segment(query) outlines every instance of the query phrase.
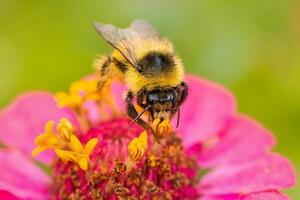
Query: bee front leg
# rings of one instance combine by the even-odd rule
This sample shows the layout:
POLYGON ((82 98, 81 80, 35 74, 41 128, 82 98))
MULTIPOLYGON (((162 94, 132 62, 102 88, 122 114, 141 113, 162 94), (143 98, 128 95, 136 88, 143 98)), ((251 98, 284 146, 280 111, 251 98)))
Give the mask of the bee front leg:
POLYGON ((178 86, 177 90, 179 94, 177 100, 177 104, 176 108, 172 111, 171 116, 172 119, 173 117, 177 112, 177 119, 176 128, 180 127, 179 126, 180 118, 180 107, 184 102, 185 101, 188 94, 188 87, 186 83, 184 82, 183 82, 179 85, 181 86, 178 86), (183 89, 180 88, 182 87, 183 89))
POLYGON ((181 106, 184 101, 185 101, 188 94, 188 87, 186 83, 184 82, 182 82, 180 86, 184 88, 183 89, 181 92, 180 99, 178 101, 179 106, 181 106))
POLYGON ((154 133, 154 132, 151 126, 142 119, 140 118, 136 119, 136 118, 138 115, 138 114, 133 104, 132 103, 133 96, 132 92, 129 91, 126 97, 127 109, 127 113, 130 118, 134 120, 135 118, 136 120, 136 122, 142 127, 146 130, 152 132, 150 133, 154 133))

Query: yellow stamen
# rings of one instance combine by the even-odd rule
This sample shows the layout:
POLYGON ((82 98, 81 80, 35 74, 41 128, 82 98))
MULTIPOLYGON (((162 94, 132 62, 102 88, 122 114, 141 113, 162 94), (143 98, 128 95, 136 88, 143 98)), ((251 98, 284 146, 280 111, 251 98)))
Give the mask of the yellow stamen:
POLYGON ((93 138, 89 140, 84 147, 84 152, 89 155, 93 152, 94 149, 98 142, 98 138, 93 138))
POLYGON ((45 128, 45 132, 37 136, 35 140, 36 146, 31 155, 35 156, 41 152, 48 149, 53 149, 58 157, 65 162, 71 161, 77 163, 82 170, 87 170, 88 166, 89 158, 96 145, 98 142, 98 138, 93 138, 88 141, 84 146, 74 133, 74 129, 71 123, 66 118, 62 118, 56 128, 58 134, 55 134, 53 129, 55 122, 51 120, 46 123, 45 128))
POLYGON ((69 89, 69 93, 72 94, 80 94, 80 92, 86 92, 86 90, 88 82, 87 80, 78 80, 80 81, 76 81, 71 84, 69 89))
POLYGON ((87 101, 94 101, 98 105, 102 120, 103 119, 107 119, 103 116, 107 116, 107 110, 103 107, 105 105, 110 107, 113 115, 117 115, 117 111, 118 109, 114 97, 111 92, 111 80, 108 80, 103 87, 99 88, 97 80, 80 80, 72 83, 67 93, 63 92, 59 92, 55 94, 55 98, 57 102, 58 107, 66 107, 70 108, 75 111, 78 117, 82 127, 88 127, 90 123, 86 120, 82 120, 85 116, 83 117, 81 116, 86 114, 86 110, 85 110, 84 106, 87 101))
POLYGON ((55 98, 57 102, 59 108, 65 107, 69 107, 70 108, 75 109, 80 106, 81 106, 81 97, 78 95, 73 95, 62 92, 59 92, 55 94, 55 98))
POLYGON ((86 92, 89 94, 97 93, 98 91, 98 82, 95 80, 89 80, 91 81, 87 81, 85 87, 86 92))
POLYGON ((35 138, 34 144, 38 146, 33 150, 32 155, 35 156, 41 152, 48 149, 55 148, 57 147, 59 142, 57 137, 56 136, 53 131, 53 127, 55 123, 53 120, 51 120, 47 122, 45 126, 45 132, 39 135, 35 138))
POLYGON ((69 93, 59 92, 55 95, 55 100, 56 98, 59 107, 64 107, 66 106, 76 110, 76 109, 81 108, 84 103, 89 100, 99 100, 100 98, 100 94, 97 87, 97 81, 95 80, 82 80, 72 83, 69 89, 69 93))
POLYGON ((88 166, 89 157, 95 147, 98 142, 98 138, 93 138, 88 141, 86 145, 83 146, 79 140, 75 135, 72 135, 70 141, 70 150, 66 150, 56 149, 55 150, 56 155, 60 158, 65 162, 67 162, 69 161, 77 163, 82 170, 87 170, 88 166))
POLYGON ((63 120, 62 118, 57 126, 57 131, 60 135, 61 138, 66 141, 70 141, 71 135, 73 134, 74 130, 71 123, 67 119, 63 118, 63 120))
POLYGON ((128 146, 128 150, 131 160, 136 161, 140 160, 144 155, 146 153, 147 147, 147 133, 148 132, 144 131, 139 136, 135 138, 130 142, 128 146))
POLYGON ((153 122, 152 127, 156 134, 160 137, 164 137, 168 135, 172 130, 172 127, 169 119, 164 119, 162 122, 160 118, 155 118, 153 122))

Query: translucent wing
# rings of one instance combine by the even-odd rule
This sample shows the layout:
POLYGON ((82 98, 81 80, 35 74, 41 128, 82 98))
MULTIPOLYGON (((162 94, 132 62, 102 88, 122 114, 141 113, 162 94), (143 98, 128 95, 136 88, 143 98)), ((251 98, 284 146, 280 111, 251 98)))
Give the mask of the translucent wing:
POLYGON ((121 53, 127 60, 130 64, 137 68, 137 59, 134 52, 135 44, 139 44, 137 42, 140 38, 139 34, 133 30, 129 29, 121 29, 116 27, 116 26, 109 24, 94 23, 95 27, 97 31, 103 38, 105 40, 121 53), (134 45, 133 41, 135 41, 134 45))
POLYGON ((129 28, 132 30, 133 30, 139 34, 140 36, 141 37, 147 39, 153 39, 158 40, 160 39, 160 35, 159 33, 151 24, 144 20, 139 20, 141 19, 133 21, 129 28))

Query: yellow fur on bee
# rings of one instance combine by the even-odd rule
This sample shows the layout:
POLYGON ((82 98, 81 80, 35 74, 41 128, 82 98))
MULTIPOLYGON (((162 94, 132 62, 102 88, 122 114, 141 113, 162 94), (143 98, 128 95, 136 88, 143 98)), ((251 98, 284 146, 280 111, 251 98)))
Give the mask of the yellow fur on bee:
MULTIPOLYGON (((124 74, 111 62, 107 68, 107 72, 103 74, 101 73, 102 71, 102 69, 105 63, 109 60, 109 56, 99 56, 98 59, 97 57, 93 63, 94 68, 97 70, 98 74, 98 78, 99 82, 103 82, 104 83, 109 80, 117 80, 123 82, 124 82, 124 74)), ((106 85, 108 85, 107 83, 106 85)))
POLYGON ((137 39, 130 42, 132 46, 133 54, 137 60, 137 61, 145 56, 148 52, 160 52, 164 54, 168 54, 172 55, 174 60, 175 66, 171 71, 164 73, 160 75, 152 76, 147 77, 141 74, 132 66, 128 62, 118 50, 114 50, 112 55, 119 61, 129 66, 126 72, 124 77, 126 83, 130 89, 136 95, 138 91, 142 89, 146 89, 149 91, 153 90, 159 87, 162 88, 169 88, 178 86, 183 80, 184 72, 183 65, 179 57, 175 54, 173 44, 166 39, 160 40, 149 39, 147 40, 141 40, 137 39))
POLYGON ((169 88, 178 86, 181 83, 183 75, 183 71, 178 68, 176 68, 171 72, 167 74, 163 74, 159 76, 147 77, 144 76, 139 73, 133 68, 129 68, 125 76, 125 82, 126 82, 128 86, 135 95, 138 91, 144 88, 145 89, 149 91, 153 90, 159 87, 160 88, 169 88))
POLYGON ((148 39, 149 40, 145 40, 139 41, 140 40, 134 41, 135 49, 135 54, 137 58, 143 58, 147 53, 152 52, 159 52, 163 53, 174 54, 174 49, 173 45, 169 40, 165 39, 160 40, 148 39))
MULTIPOLYGON (((144 57, 147 53, 152 52, 158 52, 165 53, 174 54, 174 49, 173 45, 169 40, 165 39, 160 40, 148 39, 144 39, 142 40, 138 38, 130 41, 130 50, 134 52, 132 52, 135 58, 138 60, 144 57)), ((129 64, 128 62, 124 57, 118 50, 114 49, 112 56, 122 63, 129 64)), ((119 45, 123 47, 122 43, 119 45)), ((126 47, 123 48, 126 49, 126 47)))

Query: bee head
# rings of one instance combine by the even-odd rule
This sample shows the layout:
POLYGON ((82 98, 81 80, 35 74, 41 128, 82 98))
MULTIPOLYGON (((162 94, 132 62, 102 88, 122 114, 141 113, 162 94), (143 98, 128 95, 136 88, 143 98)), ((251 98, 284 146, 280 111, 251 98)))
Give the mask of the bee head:
POLYGON ((160 91, 162 90, 155 90, 151 92, 150 92, 147 97, 147 104, 150 105, 151 105, 151 109, 150 109, 152 113, 154 118, 155 118, 162 114, 161 118, 166 118, 170 116, 172 110, 176 103, 176 97, 177 97, 174 91, 170 90, 160 91))

